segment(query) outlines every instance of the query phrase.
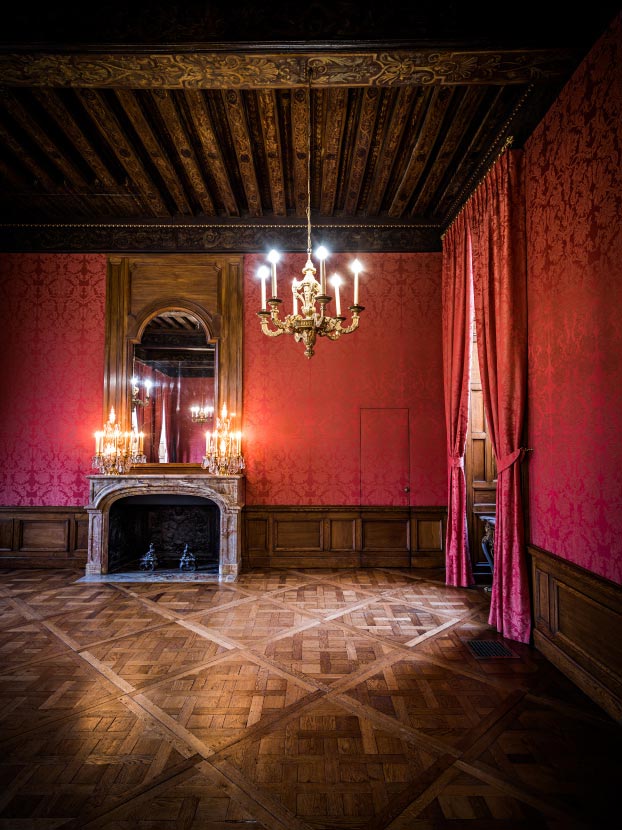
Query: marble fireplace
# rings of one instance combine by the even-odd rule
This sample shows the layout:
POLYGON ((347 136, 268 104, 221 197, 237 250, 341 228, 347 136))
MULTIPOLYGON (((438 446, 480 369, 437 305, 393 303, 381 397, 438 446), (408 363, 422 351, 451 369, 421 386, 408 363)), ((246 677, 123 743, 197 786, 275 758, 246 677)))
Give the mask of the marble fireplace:
POLYGON ((218 573, 220 580, 235 581, 241 569, 241 516, 245 495, 245 480, 243 476, 212 476, 202 472, 178 474, 174 473, 142 473, 138 471, 116 476, 90 475, 90 502, 86 507, 89 517, 87 576, 104 575, 109 573, 109 540, 111 521, 110 511, 112 506, 131 497, 140 496, 143 503, 147 503, 152 496, 154 508, 159 504, 166 504, 166 496, 183 497, 194 502, 198 499, 216 505, 219 511, 219 552, 218 573))

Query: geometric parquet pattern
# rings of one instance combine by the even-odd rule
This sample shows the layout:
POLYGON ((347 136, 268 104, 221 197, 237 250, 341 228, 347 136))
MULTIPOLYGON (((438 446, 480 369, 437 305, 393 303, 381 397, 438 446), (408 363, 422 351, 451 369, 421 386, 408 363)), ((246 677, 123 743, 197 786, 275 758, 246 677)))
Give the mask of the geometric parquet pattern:
POLYGON ((80 572, 57 570, 0 570, 0 830, 81 830, 403 830, 573 830, 616 827, 622 775, 622 729, 532 647, 511 641, 512 658, 478 659, 467 645, 470 639, 502 640, 487 623, 489 596, 482 588, 460 589, 444 585, 442 572, 372 568, 335 570, 259 570, 243 573, 237 582, 79 583, 80 572))

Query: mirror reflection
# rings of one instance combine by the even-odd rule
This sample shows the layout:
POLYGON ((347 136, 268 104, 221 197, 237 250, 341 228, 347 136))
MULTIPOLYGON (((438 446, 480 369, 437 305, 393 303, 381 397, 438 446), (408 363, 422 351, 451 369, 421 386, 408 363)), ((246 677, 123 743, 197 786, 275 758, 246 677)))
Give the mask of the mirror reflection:
POLYGON ((132 363, 131 394, 132 429, 144 433, 144 451, 147 463, 200 463, 205 452, 205 432, 214 428, 214 412, 217 400, 216 343, 209 341, 207 333, 201 321, 188 312, 176 310, 163 312, 153 318, 145 328, 140 343, 134 345, 132 363))

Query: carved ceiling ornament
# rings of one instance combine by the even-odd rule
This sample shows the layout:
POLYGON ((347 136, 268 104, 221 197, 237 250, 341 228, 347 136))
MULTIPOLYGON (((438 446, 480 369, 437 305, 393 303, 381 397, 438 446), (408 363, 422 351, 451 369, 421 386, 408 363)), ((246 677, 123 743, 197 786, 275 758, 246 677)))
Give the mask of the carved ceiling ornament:
POLYGON ((329 54, 306 52, 279 54, 231 52, 178 52, 151 54, 145 53, 53 53, 37 52, 0 54, 0 74, 4 86, 23 86, 117 88, 255 89, 300 87, 307 84, 307 67, 313 72, 314 86, 387 86, 444 84, 524 84, 532 81, 562 77, 576 60, 576 52, 568 49, 534 51, 443 51, 435 50, 364 52, 333 52, 329 54))

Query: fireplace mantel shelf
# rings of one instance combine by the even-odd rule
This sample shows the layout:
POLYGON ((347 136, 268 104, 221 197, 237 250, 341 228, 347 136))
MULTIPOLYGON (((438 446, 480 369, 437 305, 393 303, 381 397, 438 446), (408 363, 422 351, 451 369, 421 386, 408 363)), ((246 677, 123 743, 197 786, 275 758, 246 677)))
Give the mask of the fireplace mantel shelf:
POLYGON ((110 508, 117 500, 131 496, 184 495, 202 498, 213 502, 220 508, 220 552, 219 577, 226 581, 234 581, 238 576, 241 565, 241 541, 240 522, 241 512, 245 502, 245 476, 216 476, 197 471, 144 471, 138 470, 126 474, 111 476, 99 474, 88 476, 90 502, 86 507, 89 517, 88 559, 86 569, 86 575, 108 574, 108 541, 110 508))

